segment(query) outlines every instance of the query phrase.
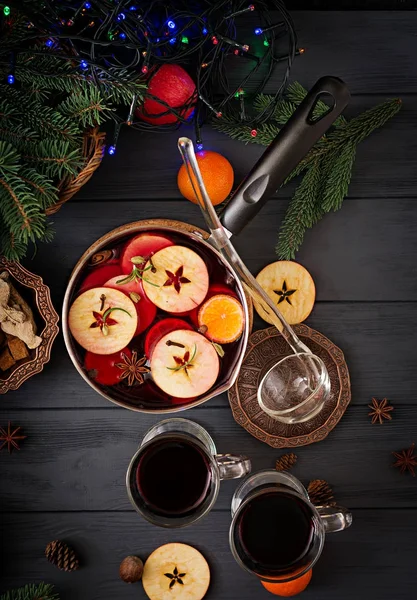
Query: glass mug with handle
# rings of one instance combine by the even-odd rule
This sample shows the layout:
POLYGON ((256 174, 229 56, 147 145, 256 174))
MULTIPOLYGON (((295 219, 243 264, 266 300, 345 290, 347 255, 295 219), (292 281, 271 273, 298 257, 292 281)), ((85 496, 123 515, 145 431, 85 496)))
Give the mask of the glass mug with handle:
POLYGON ((150 429, 146 434, 138 450, 132 459, 128 468, 126 480, 128 495, 133 506, 144 518, 153 524, 169 528, 183 527, 196 522, 209 512, 217 499, 221 480, 242 478, 251 472, 251 462, 244 456, 229 454, 218 454, 213 440, 206 430, 195 422, 185 419, 175 418, 162 421, 150 429))
POLYGON ((263 581, 273 583, 284 583, 297 579, 311 569, 318 559, 322 551, 326 533, 340 531, 350 526, 352 522, 352 514, 344 507, 315 507, 309 500, 308 493, 300 481, 288 473, 266 470, 253 474, 246 478, 236 490, 232 500, 232 521, 229 538, 231 549, 235 559, 242 568, 257 576, 263 581))

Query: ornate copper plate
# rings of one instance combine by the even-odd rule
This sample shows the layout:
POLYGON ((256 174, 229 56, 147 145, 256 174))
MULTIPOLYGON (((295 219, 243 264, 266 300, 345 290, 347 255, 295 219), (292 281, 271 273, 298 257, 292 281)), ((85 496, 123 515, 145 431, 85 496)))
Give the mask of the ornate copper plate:
POLYGON ((0 394, 4 394, 8 391, 17 389, 25 381, 33 375, 41 371, 50 358, 52 345, 59 331, 58 324, 59 318, 52 304, 49 288, 44 284, 42 278, 26 270, 20 263, 10 261, 0 256, 0 272, 9 271, 13 283, 20 291, 33 310, 35 320, 38 325, 38 334, 42 337, 42 341, 38 348, 31 350, 29 357, 20 361, 4 374, 0 374, 0 394))
POLYGON ((338 423, 345 411, 351 399, 350 377, 342 351, 323 335, 304 324, 294 325, 295 332, 308 347, 323 360, 328 370, 331 382, 331 397, 321 412, 310 421, 299 424, 284 424, 272 418, 260 409, 257 400, 257 388, 264 374, 281 358, 290 353, 290 349, 280 333, 273 327, 257 331, 250 336, 245 357, 237 380, 228 393, 229 401, 235 421, 255 437, 275 448, 285 448, 302 446, 323 440, 338 423))

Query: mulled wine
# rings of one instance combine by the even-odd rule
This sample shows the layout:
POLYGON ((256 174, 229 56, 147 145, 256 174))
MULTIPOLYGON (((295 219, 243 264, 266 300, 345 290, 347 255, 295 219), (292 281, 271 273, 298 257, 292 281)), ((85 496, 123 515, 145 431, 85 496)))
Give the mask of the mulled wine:
POLYGON ((239 360, 244 345, 244 326, 243 299, 232 274, 210 249, 179 232, 155 229, 132 236, 125 236, 93 256, 80 273, 68 317, 69 328, 73 337, 75 355, 89 379, 115 401, 133 408, 152 410, 170 409, 193 402, 210 391, 225 385, 239 360), (242 313, 241 328, 229 333, 222 321, 220 330, 228 332, 229 338, 220 343, 200 321, 202 306, 206 306, 207 321, 211 323, 226 298, 226 310, 234 311, 231 323, 235 322, 236 310, 242 313), (207 305, 214 298, 218 305, 207 305))
POLYGON ((241 560, 247 568, 259 575, 272 578, 293 567, 295 571, 302 568, 313 545, 315 529, 313 512, 307 503, 300 498, 288 492, 281 491, 267 490, 248 501, 239 514, 233 533, 235 548, 241 560))
POLYGON ((169 436, 171 437, 154 440, 140 455, 136 470, 136 486, 135 495, 140 495, 140 502, 145 504, 147 510, 155 514, 170 517, 184 517, 198 511, 209 495, 212 478, 211 466, 205 452, 196 444, 185 438, 169 436))

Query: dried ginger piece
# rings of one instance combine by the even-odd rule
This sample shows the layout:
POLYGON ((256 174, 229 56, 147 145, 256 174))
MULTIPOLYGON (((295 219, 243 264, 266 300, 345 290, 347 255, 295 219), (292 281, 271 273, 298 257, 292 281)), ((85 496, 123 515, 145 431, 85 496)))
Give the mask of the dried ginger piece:
POLYGON ((40 345, 42 338, 36 335, 36 326, 31 308, 9 281, 9 275, 6 271, 0 274, 0 317, 1 329, 6 333, 13 335, 21 340, 27 345, 29 349, 34 349, 40 345))

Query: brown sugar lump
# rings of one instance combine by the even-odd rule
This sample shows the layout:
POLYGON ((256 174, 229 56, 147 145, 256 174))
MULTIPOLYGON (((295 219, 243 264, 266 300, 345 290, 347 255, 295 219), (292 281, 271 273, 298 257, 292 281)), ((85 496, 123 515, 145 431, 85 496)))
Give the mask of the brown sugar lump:
POLYGON ((11 368, 16 362, 12 355, 11 354, 8 348, 6 348, 2 351, 0 355, 0 370, 4 372, 11 368))

